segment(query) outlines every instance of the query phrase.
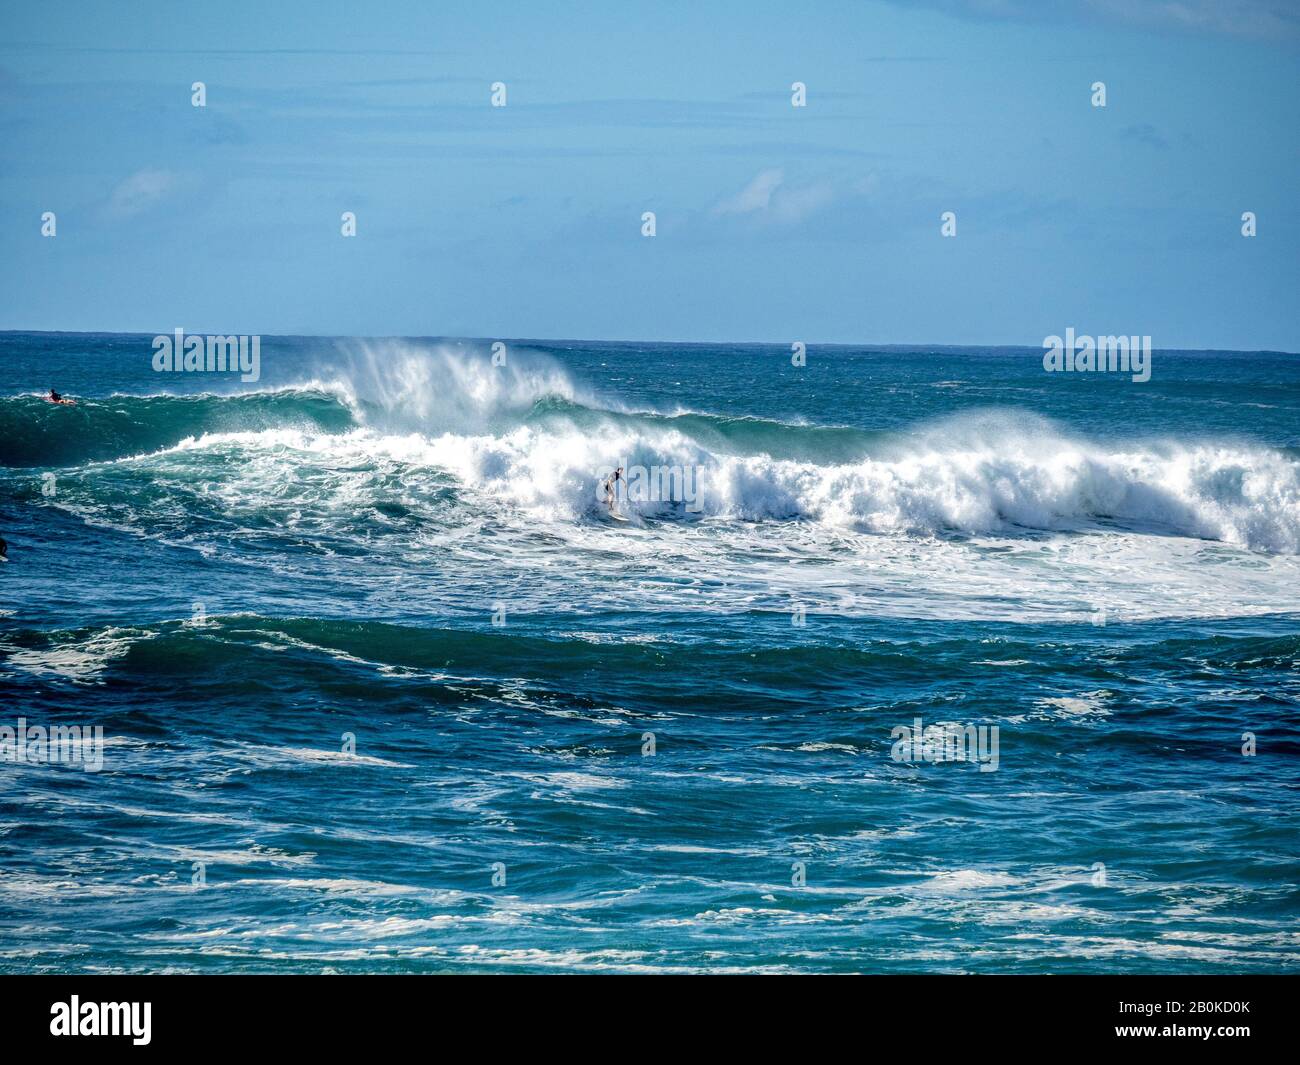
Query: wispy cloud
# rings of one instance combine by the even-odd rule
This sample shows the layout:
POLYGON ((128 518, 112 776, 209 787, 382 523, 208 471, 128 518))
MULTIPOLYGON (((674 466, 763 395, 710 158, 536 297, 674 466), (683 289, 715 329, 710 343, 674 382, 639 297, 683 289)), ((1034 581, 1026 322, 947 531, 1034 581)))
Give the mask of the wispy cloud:
POLYGON ((1293 0, 890 0, 895 4, 912 8, 921 7, 960 17, 984 20, 1124 24, 1137 28, 1204 33, 1267 39, 1300 39, 1300 6, 1293 0))
POLYGON ((772 194, 783 182, 783 172, 779 169, 769 169, 761 172, 743 189, 739 193, 720 202, 714 211, 720 214, 742 214, 766 209, 770 203, 772 194))
POLYGON ((106 206, 106 212, 109 217, 119 219, 131 217, 142 213, 154 206, 177 187, 178 176, 169 170, 145 169, 133 173, 118 184, 110 193, 106 206))
POLYGON ((784 224, 797 223, 832 202, 836 192, 828 182, 820 182, 799 186, 791 186, 786 184, 783 170, 774 168, 761 171, 739 192, 720 201, 713 209, 714 215, 746 215, 784 224))
POLYGON ((1084 6, 1097 16, 1147 27, 1252 37, 1300 37, 1300 9, 1293 0, 1086 0, 1084 6))

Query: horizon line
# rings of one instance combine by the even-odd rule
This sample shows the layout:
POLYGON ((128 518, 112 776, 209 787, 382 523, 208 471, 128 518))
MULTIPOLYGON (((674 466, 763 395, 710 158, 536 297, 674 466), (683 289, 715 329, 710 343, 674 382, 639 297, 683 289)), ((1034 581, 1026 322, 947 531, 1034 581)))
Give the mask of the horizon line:
MULTIPOLYGON (((665 340, 647 339, 617 340, 604 338, 479 336, 446 334, 402 334, 282 333, 230 334, 186 330, 187 335, 251 335, 291 339, 355 340, 413 340, 506 342, 520 344, 557 345, 562 344, 651 345, 703 347, 712 345, 786 347, 797 342, 789 340, 665 340)), ((1035 351, 1044 348, 1043 340, 1034 344, 1012 343, 867 342, 814 341, 801 340, 805 347, 869 349, 873 348, 960 349, 1020 349, 1035 351)), ((53 330, 0 328, 0 336, 11 334, 66 336, 160 336, 165 334, 143 330, 53 330)), ((1151 351, 1197 353, 1266 354, 1300 357, 1300 352, 1269 348, 1221 348, 1153 347, 1151 351)))

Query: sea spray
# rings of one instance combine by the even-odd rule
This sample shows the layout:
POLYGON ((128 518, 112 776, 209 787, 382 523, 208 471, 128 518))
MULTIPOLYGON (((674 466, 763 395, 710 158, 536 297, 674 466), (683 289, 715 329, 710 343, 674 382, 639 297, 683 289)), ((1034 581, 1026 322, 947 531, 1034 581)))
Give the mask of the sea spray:
POLYGON ((360 340, 341 341, 338 350, 320 358, 316 375, 336 382, 362 422, 382 431, 434 433, 479 431, 505 428, 527 414, 536 404, 550 397, 574 400, 580 395, 568 373, 550 356, 515 347, 508 362, 494 362, 489 352, 459 348, 446 344, 426 345, 402 340, 360 340))

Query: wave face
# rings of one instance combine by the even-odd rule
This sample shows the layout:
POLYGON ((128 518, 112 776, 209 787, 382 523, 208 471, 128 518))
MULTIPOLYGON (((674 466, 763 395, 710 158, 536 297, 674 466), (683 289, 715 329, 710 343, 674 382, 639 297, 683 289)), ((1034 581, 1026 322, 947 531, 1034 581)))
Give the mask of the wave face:
POLYGON ((118 395, 102 398, 81 398, 74 407, 51 404, 39 395, 0 398, 0 467, 67 467, 131 457, 173 447, 187 439, 204 434, 239 431, 254 432, 293 425, 326 433, 341 430, 353 424, 351 411, 335 396, 312 388, 230 396, 118 395))
POLYGON ((312 379, 286 387, 232 394, 117 394, 104 398, 82 397, 74 407, 47 403, 42 394, 0 398, 0 467, 58 467, 133 457, 168 448, 201 436, 291 429, 334 434, 366 424, 388 433, 481 430, 518 419, 543 398, 570 399, 574 394, 567 376, 555 365, 534 355, 526 369, 510 364, 502 367, 443 348, 427 349, 391 342, 386 345, 357 341, 337 353, 327 380, 312 379))
POLYGON ((1156 353, 1148 384, 1044 375, 1040 352, 816 350, 796 369, 785 347, 509 343, 498 366, 490 342, 262 338, 262 379, 253 388, 149 369, 149 337, 0 336, 0 535, 9 543, 0 586, 0 724, 102 728, 102 765, 0 761, 0 824, 20 826, 0 876, 0 971, 701 972, 1298 972, 1294 763, 1300 752, 1300 373, 1279 355, 1156 353), (918 722, 998 731, 998 764, 896 758, 896 731, 918 722), (615 464, 630 475, 612 518, 599 483, 615 464), (78 404, 56 408, 37 394, 52 383, 78 404))

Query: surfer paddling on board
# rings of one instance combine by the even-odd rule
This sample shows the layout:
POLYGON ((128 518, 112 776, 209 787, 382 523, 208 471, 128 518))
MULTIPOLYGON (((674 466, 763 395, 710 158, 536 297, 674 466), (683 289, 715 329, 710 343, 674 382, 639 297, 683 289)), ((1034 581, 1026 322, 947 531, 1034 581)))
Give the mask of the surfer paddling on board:
POLYGON ((45 398, 52 403, 62 405, 75 405, 75 401, 62 396, 54 389, 50 388, 48 396, 45 398))

